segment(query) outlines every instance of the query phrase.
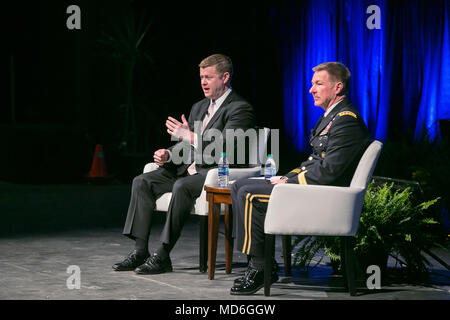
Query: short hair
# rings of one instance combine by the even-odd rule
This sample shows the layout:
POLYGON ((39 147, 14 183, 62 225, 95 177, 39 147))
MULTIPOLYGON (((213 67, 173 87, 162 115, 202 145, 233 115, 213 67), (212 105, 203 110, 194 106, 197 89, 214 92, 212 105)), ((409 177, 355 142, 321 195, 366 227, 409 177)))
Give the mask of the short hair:
POLYGON ((214 54, 210 56, 209 56, 201 61, 199 65, 200 68, 206 68, 212 66, 216 66, 216 69, 218 73, 222 75, 227 71, 230 75, 230 82, 233 74, 233 67, 231 59, 229 57, 222 54, 214 54))
POLYGON ((343 64, 339 62, 326 62, 318 65, 311 70, 316 72, 325 70, 327 71, 332 81, 339 81, 343 83, 343 88, 340 94, 347 94, 348 92, 349 85, 351 74, 348 68, 343 64))

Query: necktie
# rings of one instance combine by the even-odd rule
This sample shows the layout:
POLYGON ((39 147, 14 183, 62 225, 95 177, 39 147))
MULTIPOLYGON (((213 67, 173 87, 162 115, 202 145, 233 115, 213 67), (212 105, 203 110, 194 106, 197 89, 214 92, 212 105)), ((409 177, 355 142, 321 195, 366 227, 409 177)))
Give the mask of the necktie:
POLYGON ((202 125, 202 129, 201 131, 203 135, 203 132, 206 127, 211 119, 213 115, 215 104, 216 103, 212 101, 208 109, 208 111, 203 121, 202 125))
MULTIPOLYGON (((206 127, 211 119, 213 115, 215 104, 215 103, 216 102, 212 101, 208 109, 208 111, 204 119, 203 120, 201 132, 203 134, 204 131, 206 127)), ((189 174, 192 175, 196 174, 197 173, 195 165, 196 165, 195 160, 187 169, 189 174)))

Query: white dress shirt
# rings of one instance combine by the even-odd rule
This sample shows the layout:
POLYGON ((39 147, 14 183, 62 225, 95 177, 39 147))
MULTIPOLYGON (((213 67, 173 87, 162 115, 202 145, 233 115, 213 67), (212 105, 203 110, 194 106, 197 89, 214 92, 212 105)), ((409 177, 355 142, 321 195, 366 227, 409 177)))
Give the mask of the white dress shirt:
POLYGON ((337 106, 335 105, 337 105, 342 101, 345 99, 343 98, 334 104, 329 108, 328 109, 324 114, 324 119, 332 110, 333 109, 337 106))
MULTIPOLYGON (((217 111, 221 106, 225 100, 231 92, 231 88, 228 88, 219 98, 214 101, 215 103, 215 105, 212 113, 209 118, 210 119, 212 118, 217 111)), ((194 135, 194 142, 192 145, 196 150, 198 145, 197 137, 198 139, 197 135, 194 135)), ((213 101, 214 100, 210 100, 210 105, 213 101)), ((204 120, 202 121, 205 121, 207 117, 205 116, 204 120)))

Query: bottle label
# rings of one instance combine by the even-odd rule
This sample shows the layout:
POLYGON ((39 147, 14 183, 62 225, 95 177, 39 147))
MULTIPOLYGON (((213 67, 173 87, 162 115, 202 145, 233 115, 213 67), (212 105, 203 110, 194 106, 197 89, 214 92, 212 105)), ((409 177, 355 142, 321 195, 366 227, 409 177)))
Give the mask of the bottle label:
POLYGON ((273 174, 273 172, 272 168, 270 164, 266 164, 264 172, 265 174, 265 179, 269 179, 272 178, 273 174))

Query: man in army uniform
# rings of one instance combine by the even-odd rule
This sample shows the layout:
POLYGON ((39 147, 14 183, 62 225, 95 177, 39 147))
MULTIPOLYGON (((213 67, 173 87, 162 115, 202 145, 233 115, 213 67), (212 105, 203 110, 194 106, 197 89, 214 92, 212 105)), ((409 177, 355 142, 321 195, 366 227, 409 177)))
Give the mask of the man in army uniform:
MULTIPOLYGON (((349 186, 357 165, 363 153, 371 141, 367 128, 358 112, 346 96, 350 78, 350 71, 343 64, 336 62, 325 62, 313 68, 312 86, 309 91, 314 99, 314 105, 322 107, 325 112, 319 119, 315 127, 311 132, 310 144, 314 152, 298 167, 280 178, 274 178, 270 180, 254 179, 244 179, 236 181, 232 186, 231 190, 234 219, 234 234, 239 250, 248 255, 249 261, 248 268, 244 276, 235 280, 230 292, 233 295, 248 295, 254 293, 264 286, 264 220, 271 192, 276 184, 285 183, 343 186, 349 186)), ((278 280, 275 262, 272 274, 272 283, 278 280)))

